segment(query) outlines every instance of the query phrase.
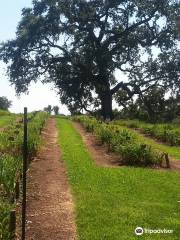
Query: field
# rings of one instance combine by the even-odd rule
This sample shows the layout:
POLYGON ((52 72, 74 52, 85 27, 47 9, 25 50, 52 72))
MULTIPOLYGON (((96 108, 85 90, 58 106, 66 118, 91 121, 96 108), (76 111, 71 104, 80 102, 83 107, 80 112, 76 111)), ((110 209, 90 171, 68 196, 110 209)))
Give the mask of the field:
MULTIPOLYGON (((134 232, 136 227, 142 227, 148 229, 164 229, 173 230, 173 234, 144 234, 142 239, 147 240, 173 239, 178 240, 180 235, 180 190, 179 186, 180 180, 179 169, 168 169, 165 160, 165 154, 169 154, 170 162, 173 155, 173 161, 179 163, 180 157, 180 146, 171 146, 165 143, 159 143, 154 137, 145 135, 123 122, 118 121, 109 123, 100 122, 94 118, 85 116, 76 116, 72 118, 65 118, 61 117, 51 118, 45 112, 37 112, 28 114, 28 139, 29 159, 35 159, 29 166, 28 204, 30 202, 27 221, 31 223, 27 229, 27 235, 29 239, 34 238, 38 240, 38 236, 55 238, 57 232, 66 231, 63 235, 65 240, 70 236, 74 237, 73 223, 77 230, 78 240, 97 240, 101 239, 114 240, 138 239, 134 232), (99 144, 110 157, 112 153, 117 155, 119 164, 110 166, 98 165, 83 138, 87 134, 91 134, 95 144, 99 144), (73 122, 78 122, 86 132, 82 134, 73 122), (67 206, 73 206, 74 215, 67 206), (50 214, 53 208, 61 208, 50 214), (51 224, 51 231, 46 228, 51 224)), ((9 224, 10 211, 15 208, 17 201, 16 196, 16 188, 17 178, 22 174, 22 151, 23 127, 22 116, 13 115, 9 123, 4 124, 0 136, 0 209, 1 213, 0 220, 0 235, 3 240, 11 239, 9 224)), ((3 121, 4 116, 0 116, 0 122, 3 121)))
MULTIPOLYGON (((133 239, 137 239, 134 234, 134 229, 138 226, 146 228, 155 229, 159 228, 174 229, 174 235, 165 235, 165 239, 179 239, 180 233, 180 225, 179 214, 180 206, 179 202, 180 194, 180 190, 177 184, 180 180, 180 176, 178 172, 168 172, 158 171, 151 169, 143 168, 121 167, 116 169, 100 167, 96 166, 93 160, 82 141, 81 137, 73 127, 71 121, 64 119, 58 119, 57 124, 59 131, 59 140, 61 149, 66 166, 76 206, 76 219, 79 237, 84 240, 93 239, 108 239, 117 240, 121 239, 126 240, 133 239)), ((155 236, 147 235, 143 236, 143 239, 164 239, 161 235, 156 234, 155 236)))
MULTIPOLYGON (((0 239, 10 239, 11 237, 9 230, 10 212, 15 206, 16 196, 16 185, 20 180, 22 173, 22 157, 23 135, 23 126, 22 117, 13 115, 9 115, 9 119, 5 114, 0 117, 0 122, 3 123, 4 130, 0 131, 0 210, 1 214, 0 219, 0 239)), ((47 117, 46 113, 41 112, 34 114, 29 114, 29 128, 28 141, 29 159, 34 155, 37 150, 41 140, 41 138, 39 134, 44 124, 47 117)))
POLYGON ((2 128, 7 125, 11 122, 17 118, 17 115, 9 113, 10 112, 0 110, 0 131, 1 129, 2 128))
POLYGON ((158 140, 162 141, 172 146, 180 146, 180 124, 175 123, 163 124, 153 124, 147 123, 137 120, 122 120, 118 121, 114 121, 114 124, 119 124, 117 125, 125 126, 130 128, 137 129, 149 136, 153 137, 158 140))

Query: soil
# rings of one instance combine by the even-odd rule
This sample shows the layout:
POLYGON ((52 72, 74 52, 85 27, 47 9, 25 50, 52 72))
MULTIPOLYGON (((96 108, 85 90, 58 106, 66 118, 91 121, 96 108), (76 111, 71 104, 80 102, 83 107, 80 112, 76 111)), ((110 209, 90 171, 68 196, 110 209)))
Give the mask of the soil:
POLYGON ((79 123, 77 122, 73 122, 73 126, 77 129, 81 136, 85 144, 92 156, 98 166, 111 167, 116 167, 120 165, 120 157, 117 155, 111 152, 108 152, 108 148, 100 143, 92 133, 87 132, 83 126, 79 123))
MULTIPOLYGON (((109 167, 117 167, 122 166, 120 159, 120 155, 119 157, 117 154, 110 152, 108 152, 108 148, 105 146, 99 143, 96 138, 92 133, 87 132, 83 126, 79 123, 77 122, 73 122, 73 126, 77 129, 81 136, 84 142, 92 156, 98 166, 109 167)), ((170 157, 170 168, 162 167, 158 167, 152 169, 161 170, 173 170, 180 171, 180 160, 175 160, 170 157)))
POLYGON ((42 133, 43 144, 38 153, 36 158, 32 162, 28 172, 27 195, 27 219, 26 240, 73 240, 77 239, 76 229, 74 221, 74 208, 67 177, 65 168, 61 158, 60 149, 57 143, 57 139, 58 135, 56 127, 56 120, 52 118, 48 120, 48 121, 42 133))

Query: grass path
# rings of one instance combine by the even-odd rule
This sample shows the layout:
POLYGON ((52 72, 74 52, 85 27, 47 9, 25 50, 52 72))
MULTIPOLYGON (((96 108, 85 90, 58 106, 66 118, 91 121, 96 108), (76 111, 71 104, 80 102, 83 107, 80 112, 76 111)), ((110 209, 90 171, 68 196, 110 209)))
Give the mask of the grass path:
POLYGON ((138 239, 133 230, 138 226, 146 228, 156 229, 160 228, 173 229, 175 233, 167 235, 159 234, 154 235, 146 234, 141 238, 144 240, 159 240, 163 239, 172 240, 180 240, 180 190, 179 186, 180 180, 180 174, 176 172, 155 171, 151 169, 121 167, 116 169, 100 167, 96 166, 81 138, 78 132, 73 128, 72 124, 69 120, 58 118, 57 123, 59 131, 59 142, 61 147, 62 155, 64 161, 67 169, 69 180, 71 185, 76 207, 76 220, 79 237, 80 240, 131 240, 138 239))
POLYGON ((176 146, 170 146, 166 144, 162 143, 160 143, 156 140, 151 138, 151 137, 146 136, 138 131, 131 129, 133 128, 122 127, 125 128, 131 131, 136 133, 139 139, 140 139, 145 142, 144 143, 152 145, 153 147, 163 152, 167 152, 174 160, 179 160, 180 162, 180 147, 176 146))

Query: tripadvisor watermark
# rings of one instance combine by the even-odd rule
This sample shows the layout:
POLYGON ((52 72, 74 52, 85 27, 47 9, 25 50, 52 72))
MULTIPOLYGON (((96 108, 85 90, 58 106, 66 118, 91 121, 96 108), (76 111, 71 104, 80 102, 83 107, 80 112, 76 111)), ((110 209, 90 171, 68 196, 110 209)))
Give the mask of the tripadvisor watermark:
POLYGON ((135 234, 139 236, 145 234, 173 234, 173 230, 171 229, 164 229, 166 228, 162 229, 151 229, 147 228, 137 227, 135 230, 135 234))

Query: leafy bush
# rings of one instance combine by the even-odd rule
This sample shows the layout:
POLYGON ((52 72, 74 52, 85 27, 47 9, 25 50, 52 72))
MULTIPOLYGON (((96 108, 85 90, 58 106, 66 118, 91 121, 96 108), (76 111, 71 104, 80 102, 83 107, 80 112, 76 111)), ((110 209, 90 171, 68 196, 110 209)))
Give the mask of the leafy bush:
POLYGON ((121 154, 122 158, 122 163, 134 166, 134 165, 145 166, 151 165, 153 166, 160 165, 162 161, 162 158, 160 154, 154 150, 153 150, 151 146, 143 144, 136 144, 135 143, 128 145, 124 146, 120 146, 117 151, 121 154))
POLYGON ((162 159, 161 154, 154 149, 150 145, 146 145, 138 139, 137 135, 129 130, 112 122, 112 124, 107 124, 98 122, 96 119, 93 119, 86 116, 75 116, 74 120, 81 122, 86 128, 89 132, 89 125, 91 130, 91 131, 95 133, 97 137, 102 143, 107 145, 109 150, 113 151, 121 155, 121 163, 128 165, 137 166, 146 166, 150 165, 153 166, 157 165, 161 165, 162 161, 162 159))
POLYGON ((176 124, 151 124, 143 122, 136 120, 121 120, 119 121, 115 121, 114 124, 122 126, 125 126, 129 128, 139 129, 140 130, 144 133, 159 140, 167 143, 173 146, 180 146, 180 126, 176 124))

